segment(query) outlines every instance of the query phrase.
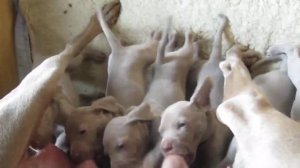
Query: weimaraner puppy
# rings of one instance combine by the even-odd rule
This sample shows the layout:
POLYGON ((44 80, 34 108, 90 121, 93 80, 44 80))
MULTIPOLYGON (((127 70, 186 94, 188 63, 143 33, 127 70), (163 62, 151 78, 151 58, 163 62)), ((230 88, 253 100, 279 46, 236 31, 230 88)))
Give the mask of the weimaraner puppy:
MULTIPOLYGON (((53 143, 54 139, 55 139, 54 134, 55 128, 57 124, 64 125, 69 114, 60 112, 56 107, 53 101, 46 110, 33 136, 32 135, 31 145, 36 148, 41 148, 45 147, 49 143, 53 143)), ((61 88, 60 94, 63 94, 72 105, 72 106, 77 107, 79 106, 79 97, 75 90, 71 81, 70 77, 66 71, 62 76, 58 84, 61 88)), ((88 44, 95 37, 102 32, 101 27, 98 22, 96 15, 91 17, 90 22, 84 30, 77 38, 82 38, 83 43, 88 44)), ((108 4, 103 7, 103 12, 105 13, 106 17, 110 19, 109 21, 111 25, 115 23, 119 15, 120 9, 120 2, 114 2, 108 4)), ((76 69, 81 62, 84 58, 83 57, 79 58, 75 57, 77 58, 72 59, 67 68, 70 69, 76 69)))
POLYGON ((103 141, 104 149, 105 154, 109 155, 112 168, 118 168, 125 167, 138 168, 143 167, 143 162, 144 158, 149 150, 153 147, 152 136, 151 128, 151 124, 157 117, 150 111, 150 107, 147 103, 143 103, 140 105, 135 107, 131 107, 130 111, 127 115, 115 118, 110 121, 106 127, 104 133, 103 141))
POLYGON ((241 59, 245 64, 249 66, 249 71, 256 71, 256 69, 261 69, 261 67, 270 62, 276 62, 281 61, 281 65, 279 69, 271 70, 268 72, 254 76, 253 77, 253 81, 261 90, 275 108, 283 113, 289 117, 295 95, 296 90, 292 82, 289 78, 287 72, 287 63, 285 58, 278 55, 270 55, 267 57, 258 61, 258 59, 252 60, 252 62, 248 61, 252 58, 259 57, 260 54, 254 50, 242 45, 234 45, 226 54, 226 58, 233 57, 237 57, 241 59), (276 85, 273 84, 276 83, 276 85))
MULTIPOLYGON (((52 143, 55 138, 54 136, 54 132, 56 124, 64 124, 66 120, 67 116, 67 115, 62 113, 55 107, 55 103, 51 101, 51 103, 44 114, 36 131, 32 137, 31 144, 34 148, 38 148, 40 149, 46 146, 48 143, 52 143)), ((79 106, 79 98, 72 84, 70 77, 66 71, 62 76, 60 80, 58 85, 60 85, 61 89, 59 90, 57 94, 63 94, 73 106, 79 106)), ((82 34, 82 35, 87 37, 92 35, 95 37, 98 33, 94 32, 99 28, 96 27, 99 27, 97 22, 92 18, 90 22, 82 34)), ((69 67, 70 63, 68 66, 69 67)))
MULTIPOLYGON (((118 103, 114 97, 110 96, 96 100, 89 106, 85 106, 76 108, 72 107, 67 110, 71 111, 66 123, 65 131, 66 135, 66 139, 70 147, 70 155, 73 161, 80 163, 86 160, 93 159, 100 161, 103 157, 103 142, 102 144, 104 130, 107 124, 112 118, 123 115, 125 111, 123 107, 118 103)), ((66 106, 62 99, 61 104, 66 106)))
MULTIPOLYGON (((279 56, 270 56, 262 59, 258 61, 252 61, 252 63, 246 61, 247 59, 250 60, 250 58, 258 57, 259 53, 245 46, 239 45, 234 45, 227 53, 227 58, 234 57, 243 61, 245 65, 249 66, 250 70, 257 71, 256 69, 263 69, 260 67, 265 65, 269 62, 276 62, 282 60, 280 69, 276 69, 265 73, 254 76, 253 81, 259 88, 261 91, 267 98, 273 107, 287 116, 290 116, 290 113, 295 96, 295 92, 296 92, 295 88, 292 83, 287 74, 286 63, 286 59, 279 56)), ((236 146, 236 142, 234 139, 231 143, 226 156, 220 165, 220 167, 224 167, 233 163, 237 147, 236 146)))
POLYGON ((216 119, 215 111, 216 107, 214 107, 212 101, 216 105, 216 99, 212 100, 212 92, 222 88, 216 88, 215 83, 217 86, 223 82, 221 82, 223 77, 218 65, 221 60, 221 50, 222 34, 228 19, 223 15, 220 15, 222 22, 215 36, 212 52, 210 58, 203 66, 199 74, 199 78, 197 88, 189 101, 180 101, 173 104, 166 109, 163 113, 159 131, 162 138, 161 149, 165 156, 172 155, 182 155, 190 166, 196 158, 198 144, 203 144, 199 146, 199 155, 201 155, 200 162, 201 166, 210 167, 215 167, 217 162, 221 160, 226 146, 224 143, 230 138, 230 131, 216 119), (206 76, 203 81, 202 76, 206 76))
POLYGON ((300 62, 299 47, 294 45, 288 44, 283 44, 279 45, 271 46, 268 50, 268 54, 272 55, 285 54, 287 65, 287 72, 290 79, 296 88, 297 90, 294 102, 292 107, 291 114, 292 119, 297 120, 295 121, 300 121, 300 91, 299 93, 300 86, 300 82, 299 78, 300 66, 299 68, 300 62))
POLYGON ((210 77, 212 81, 213 85, 212 92, 211 90, 210 97, 210 101, 213 108, 217 108, 220 103, 222 102, 223 96, 223 77, 218 65, 222 60, 222 35, 226 26, 228 22, 228 18, 224 15, 220 14, 219 17, 221 19, 221 23, 220 27, 217 31, 213 43, 213 47, 210 55, 208 60, 202 67, 198 77, 197 85, 196 90, 198 90, 202 85, 208 76, 209 77, 210 77))
MULTIPOLYGON (((195 36, 189 32, 185 32, 185 41, 184 45, 180 48, 174 51, 174 50, 164 53, 162 51, 158 51, 157 59, 154 65, 154 74, 148 91, 143 101, 148 103, 151 107, 151 111, 153 111, 156 115, 160 116, 165 108, 174 103, 181 100, 185 100, 186 86, 186 82, 188 73, 190 69, 193 64, 197 59, 199 49, 198 42, 199 41, 195 41, 195 36)), ((174 43, 174 34, 170 36, 169 43, 174 43)))
POLYGON ((101 12, 97 12, 99 13, 98 18, 108 42, 110 46, 112 51, 108 61, 108 78, 106 94, 108 96, 112 96, 116 98, 118 102, 123 105, 125 109, 131 106, 138 105, 141 103, 146 93, 147 82, 146 75, 148 67, 155 61, 158 44, 162 34, 158 31, 153 32, 148 40, 144 43, 127 46, 123 46, 120 39, 118 39, 107 25, 101 12))
POLYGON ((220 64, 220 67, 223 73, 225 79, 224 84, 224 102, 217 108, 217 116, 219 120, 230 128, 236 138, 238 148, 238 152, 233 167, 298 167, 300 163, 300 150, 294 147, 299 143, 300 137, 300 124, 290 119, 285 115, 275 109, 252 80, 248 70, 244 64, 240 59, 230 58, 220 64))
POLYGON ((190 101, 180 101, 173 104, 166 108, 162 115, 161 123, 159 127, 159 132, 162 138, 160 147, 162 151, 165 156, 174 155, 178 155, 183 157, 188 164, 192 163, 196 157, 198 145, 202 143, 206 144, 198 147, 207 152, 202 154, 207 158, 203 159, 202 165, 208 166, 212 166, 210 162, 215 160, 211 160, 213 156, 217 157, 218 151, 214 151, 213 152, 214 148, 222 149, 216 129, 218 125, 214 116, 214 111, 211 107, 210 102, 210 94, 212 87, 212 82, 210 78, 207 78, 200 89, 196 91, 190 101), (215 143, 219 140, 218 144, 215 143), (207 156, 211 154, 211 157, 207 156), (209 150, 210 154, 208 152, 209 150))
POLYGON ((194 41, 194 37, 191 33, 186 33, 185 38, 185 42, 182 47, 175 51, 171 49, 169 51, 165 51, 166 45, 173 46, 174 40, 174 36, 170 36, 169 44, 167 44, 167 35, 169 28, 167 28, 157 53, 157 57, 154 66, 154 76, 149 88, 148 92, 144 99, 142 104, 136 107, 129 108, 129 112, 126 116, 114 118, 107 126, 104 133, 104 148, 111 160, 111 165, 113 168, 122 167, 148 167, 146 168, 160 167, 163 157, 159 148, 159 143, 158 127, 161 113, 166 107, 175 102, 185 99, 185 86, 187 74, 191 65, 193 64, 195 55, 198 51, 198 42, 194 41))
MULTIPOLYGON (((21 159, 27 155, 27 149, 31 139, 34 139, 34 131, 38 125, 47 108, 51 102, 57 89, 58 84, 66 69, 75 56, 77 56, 87 44, 89 42, 93 39, 94 33, 98 34, 99 30, 82 34, 76 37, 74 40, 67 44, 66 48, 60 53, 48 58, 30 72, 16 88, 3 98, 0 101, 0 109, 1 113, 0 117, 1 129, 2 130, 0 138, 0 167, 10 168, 22 164, 21 159)), ((117 17, 115 11, 106 13, 106 19, 115 22, 117 17)))

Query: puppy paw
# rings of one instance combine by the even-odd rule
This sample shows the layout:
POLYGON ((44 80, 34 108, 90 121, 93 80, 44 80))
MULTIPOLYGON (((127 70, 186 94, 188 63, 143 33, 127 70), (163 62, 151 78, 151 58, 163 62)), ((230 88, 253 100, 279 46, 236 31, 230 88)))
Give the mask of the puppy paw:
POLYGON ((105 20, 108 24, 110 26, 114 25, 119 17, 121 8, 121 4, 118 0, 117 2, 112 2, 105 5, 104 5, 102 9, 103 15, 105 19, 105 20))
POLYGON ((170 33, 168 36, 168 43, 166 47, 166 52, 171 52, 175 50, 177 43, 177 37, 178 37, 176 32, 174 33, 170 33))

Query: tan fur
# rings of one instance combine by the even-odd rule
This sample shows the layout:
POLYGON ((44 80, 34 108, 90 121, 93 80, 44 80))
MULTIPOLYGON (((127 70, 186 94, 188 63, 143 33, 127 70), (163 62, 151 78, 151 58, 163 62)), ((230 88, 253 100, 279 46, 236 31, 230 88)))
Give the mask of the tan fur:
MULTIPOLYGON (((10 168, 17 167, 23 155, 26 154, 26 150, 33 135, 36 126, 38 126, 39 122, 50 103, 56 92, 57 86, 67 67, 73 58, 79 54, 89 41, 93 39, 94 35, 89 34, 87 35, 81 35, 67 45, 65 49, 60 53, 46 59, 29 73, 18 86, 7 95, 0 100, 0 121, 2 129, 0 139, 0 167, 10 168)), ((107 19, 113 18, 109 14, 107 19)))
POLYGON ((235 160, 234 167, 298 167, 299 165, 300 151, 296 147, 299 140, 300 125, 287 117, 273 108, 257 86, 252 82, 251 77, 246 67, 240 59, 229 59, 220 64, 225 79, 224 88, 224 97, 226 97, 225 101, 217 108, 217 115, 220 121, 227 125, 235 135, 238 146, 238 152, 235 160))

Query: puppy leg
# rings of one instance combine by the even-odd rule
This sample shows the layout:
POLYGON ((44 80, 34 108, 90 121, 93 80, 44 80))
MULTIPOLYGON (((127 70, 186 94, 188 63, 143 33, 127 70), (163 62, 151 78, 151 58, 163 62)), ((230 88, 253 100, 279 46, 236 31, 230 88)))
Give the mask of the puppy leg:
POLYGON ((219 28, 216 33, 213 43, 213 46, 212 51, 210 55, 209 59, 216 59, 221 60, 222 54, 222 35, 226 26, 228 22, 228 18, 224 15, 220 14, 219 17, 221 20, 221 24, 219 28))
POLYGON ((267 51, 266 55, 269 56, 271 56, 283 54, 288 54, 290 53, 294 50, 295 46, 290 44, 280 44, 278 45, 274 45, 270 47, 267 51))
POLYGON ((224 79, 224 100, 226 100, 238 94, 246 89, 247 89, 248 86, 251 85, 251 80, 252 80, 248 70, 247 69, 243 62, 239 59, 233 59, 235 60, 228 61, 224 61, 220 63, 220 68, 223 73, 224 79))
POLYGON ((166 47, 166 51, 167 53, 170 52, 174 51, 176 47, 176 44, 177 34, 175 33, 171 34, 169 34, 168 39, 168 43, 166 47))
MULTIPOLYGON (((112 50, 112 52, 114 52, 118 50, 122 47, 120 39, 118 39, 109 27, 108 19, 106 18, 110 17, 115 18, 117 17, 119 13, 118 12, 116 16, 116 13, 105 14, 105 10, 102 11, 98 11, 97 13, 97 17, 98 21, 100 24, 105 35, 110 46, 112 50)), ((111 5, 112 9, 110 10, 119 12, 120 10, 120 3, 118 3, 114 5, 111 5)))
MULTIPOLYGON (((71 40, 70 45, 72 45, 74 49, 72 54, 70 55, 78 55, 82 50, 91 40, 105 29, 107 29, 108 25, 107 24, 99 26, 99 21, 98 23, 97 15, 93 15, 91 19, 89 24, 85 30, 86 31, 84 31, 72 41, 71 40)), ((113 2, 104 6, 102 10, 103 14, 103 19, 108 22, 109 22, 109 25, 111 25, 115 23, 118 18, 120 11, 120 2, 113 2)))

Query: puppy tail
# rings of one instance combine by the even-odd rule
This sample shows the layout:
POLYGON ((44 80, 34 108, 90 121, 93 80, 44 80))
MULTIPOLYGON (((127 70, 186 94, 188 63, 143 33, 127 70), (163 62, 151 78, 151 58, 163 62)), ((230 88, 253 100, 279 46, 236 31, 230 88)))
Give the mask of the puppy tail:
POLYGON ((156 65, 158 65, 162 64, 165 54, 165 52, 168 40, 168 35, 170 31, 172 22, 172 18, 170 15, 168 18, 167 24, 165 30, 163 34, 162 41, 158 48, 157 52, 156 65))
POLYGON ((102 29, 112 50, 113 51, 115 50, 113 49, 119 48, 121 47, 121 43, 120 41, 111 30, 106 21, 105 20, 104 16, 103 15, 103 11, 99 9, 97 9, 97 17, 101 26, 102 29))
POLYGON ((219 18, 221 19, 221 24, 215 35, 214 41, 213 42, 212 51, 210 55, 210 58, 208 59, 217 59, 221 60, 222 56, 222 35, 227 24, 228 24, 228 20, 227 16, 223 15, 224 14, 219 14, 219 18))

